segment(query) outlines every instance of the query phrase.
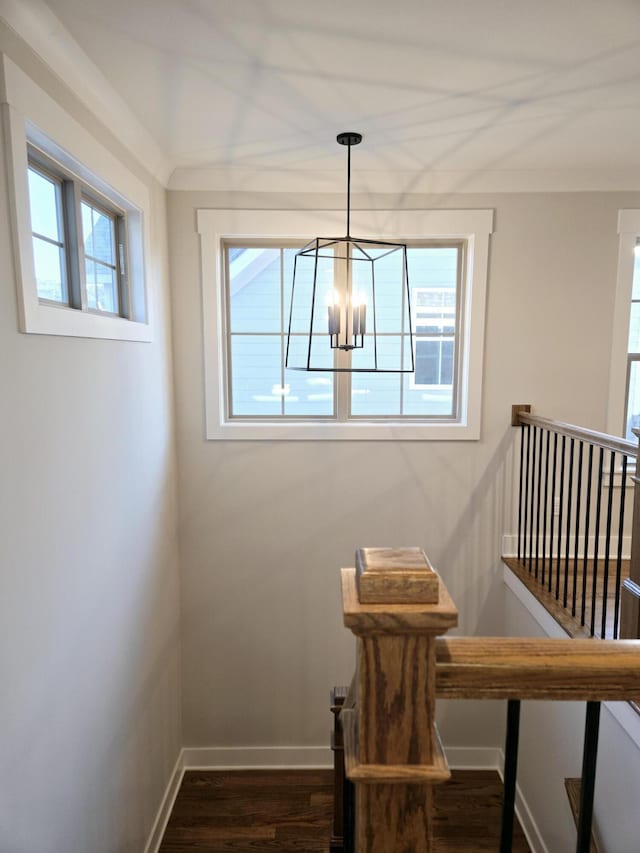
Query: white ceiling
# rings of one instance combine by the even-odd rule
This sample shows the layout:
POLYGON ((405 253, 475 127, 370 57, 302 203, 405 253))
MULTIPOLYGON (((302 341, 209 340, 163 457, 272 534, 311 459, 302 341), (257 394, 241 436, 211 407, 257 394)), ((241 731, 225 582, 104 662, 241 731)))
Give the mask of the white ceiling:
POLYGON ((335 144, 336 132, 359 130, 366 138, 354 155, 354 172, 381 175, 380 188, 400 178, 404 189, 423 188, 425 176, 457 172, 461 187, 476 174, 503 176, 528 174, 534 186, 552 174, 577 175, 603 189, 608 176, 640 175, 640 3, 636 0, 395 0, 321 0, 46 0, 51 9, 155 139, 174 171, 174 183, 189 183, 188 174, 230 176, 294 173, 344 175, 344 150, 335 144))

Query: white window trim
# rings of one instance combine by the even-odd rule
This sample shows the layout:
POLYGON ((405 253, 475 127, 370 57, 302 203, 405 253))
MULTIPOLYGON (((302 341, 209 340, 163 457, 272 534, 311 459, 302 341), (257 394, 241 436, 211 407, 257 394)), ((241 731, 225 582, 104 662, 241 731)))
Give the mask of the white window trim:
POLYGON ((625 436, 626 418, 625 406, 627 363, 627 352, 629 335, 630 315, 634 268, 634 252, 637 239, 640 235, 640 210, 623 209, 618 211, 618 224, 619 244, 611 355, 609 379, 609 392, 607 422, 607 432, 613 435, 625 436))
POLYGON ((206 435, 207 439, 285 440, 477 440, 480 436, 486 290, 487 282, 489 236, 493 229, 493 210, 465 210, 357 211, 357 236, 384 239, 407 239, 446 238, 467 240, 469 252, 466 271, 464 315, 465 319, 464 361, 460 388, 462 420, 456 423, 431 421, 418 423, 391 417, 383 420, 341 422, 325 421, 242 422, 226 420, 224 386, 226 346, 223 318, 223 240, 242 238, 290 238, 304 241, 317 234, 340 234, 344 229, 344 211, 242 210, 218 210, 200 209, 197 213, 197 229, 201 239, 202 285, 204 342, 206 435))
POLYGON ((20 331, 27 333, 149 342, 153 339, 153 315, 144 259, 150 257, 149 242, 150 201, 147 187, 55 101, 6 56, 2 54, 2 113, 5 144, 20 331), (32 244, 27 169, 27 142, 31 142, 127 212, 129 248, 129 274, 134 317, 145 317, 144 321, 81 311, 67 306, 47 304, 38 299, 32 244))

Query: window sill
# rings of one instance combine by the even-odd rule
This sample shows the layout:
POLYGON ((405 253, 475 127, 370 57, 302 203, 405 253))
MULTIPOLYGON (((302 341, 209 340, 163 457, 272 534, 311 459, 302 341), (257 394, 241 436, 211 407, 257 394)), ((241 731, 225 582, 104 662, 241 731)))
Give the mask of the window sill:
POLYGON ((150 324, 133 321, 113 315, 105 315, 82 311, 64 306, 41 302, 37 300, 26 301, 21 312, 20 323, 20 331, 31 334, 43 334, 61 336, 150 342, 153 338, 150 324))
POLYGON ((376 441, 441 441, 454 440, 474 441, 480 438, 479 425, 444 423, 409 423, 389 421, 361 421, 357 423, 343 423, 310 421, 293 423, 253 422, 228 421, 210 426, 207 432, 207 440, 277 440, 296 441, 300 440, 319 441, 335 440, 376 441))

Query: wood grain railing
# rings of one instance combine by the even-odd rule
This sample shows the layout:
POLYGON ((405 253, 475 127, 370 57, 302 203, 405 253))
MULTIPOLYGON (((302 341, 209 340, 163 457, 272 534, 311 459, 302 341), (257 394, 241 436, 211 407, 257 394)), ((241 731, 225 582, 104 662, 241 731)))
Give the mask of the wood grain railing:
POLYGON ((450 699, 508 699, 501 853, 510 853, 513 831, 520 709, 520 700, 586 701, 587 707, 577 853, 588 853, 590 845, 600 705, 603 700, 640 700, 640 641, 611 641, 457 637, 441 636, 457 624, 457 610, 439 576, 419 549, 361 549, 356 558, 357 569, 342 569, 344 623, 358 638, 356 674, 340 712, 343 735, 346 778, 344 788, 344 853, 432 853, 432 785, 445 783, 451 775, 435 724, 435 697, 450 699))
POLYGON ((437 639, 436 644, 436 697, 445 699, 508 699, 566 701, 640 701, 640 640, 603 641, 539 638, 508 638, 452 637, 437 639))
POLYGON ((532 414, 529 406, 517 405, 512 408, 512 424, 520 427, 517 554, 503 555, 504 561, 535 595, 571 636, 591 636, 601 638, 638 638, 640 623, 640 508, 632 509, 638 446, 635 442, 532 414), (631 556, 624 546, 631 534, 631 556))

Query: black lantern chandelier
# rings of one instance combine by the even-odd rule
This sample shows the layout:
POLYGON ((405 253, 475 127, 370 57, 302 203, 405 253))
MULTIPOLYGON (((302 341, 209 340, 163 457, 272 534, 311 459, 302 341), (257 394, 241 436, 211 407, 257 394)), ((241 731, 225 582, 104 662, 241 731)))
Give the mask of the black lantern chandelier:
POLYGON ((406 244, 354 237, 350 235, 351 187, 351 147, 360 143, 363 137, 359 132, 344 132, 337 136, 337 143, 347 146, 347 229, 345 238, 316 237, 295 254, 285 362, 285 368, 307 371, 346 372, 414 373, 414 346, 411 319, 411 292, 409 282, 406 244))

